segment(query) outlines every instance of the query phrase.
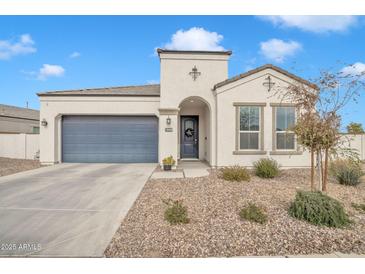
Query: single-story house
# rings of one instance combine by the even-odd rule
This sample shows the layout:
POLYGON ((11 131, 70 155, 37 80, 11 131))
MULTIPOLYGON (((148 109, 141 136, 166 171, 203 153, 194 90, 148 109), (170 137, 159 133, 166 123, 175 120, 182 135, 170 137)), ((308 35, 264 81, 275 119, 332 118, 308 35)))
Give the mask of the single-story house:
POLYGON ((39 121, 40 113, 38 110, 13 106, 8 105, 0 104, 0 133, 19 133, 38 134, 40 129, 39 121))
POLYGON ((228 77, 228 61, 232 51, 184 51, 157 49, 160 60, 160 84, 46 92, 38 94, 41 106, 40 159, 43 164, 51 164, 63 162, 124 163, 152 162, 161 163, 164 158, 171 155, 176 159, 198 159, 207 161, 212 167, 234 165, 252 166, 253 162, 261 158, 270 157, 278 161, 282 167, 307 167, 310 163, 308 154, 297 144, 295 134, 286 130, 294 123, 297 115, 295 105, 291 102, 287 102, 272 92, 273 86, 286 86, 290 83, 297 82, 313 87, 313 84, 274 65, 265 65, 231 78, 228 77))

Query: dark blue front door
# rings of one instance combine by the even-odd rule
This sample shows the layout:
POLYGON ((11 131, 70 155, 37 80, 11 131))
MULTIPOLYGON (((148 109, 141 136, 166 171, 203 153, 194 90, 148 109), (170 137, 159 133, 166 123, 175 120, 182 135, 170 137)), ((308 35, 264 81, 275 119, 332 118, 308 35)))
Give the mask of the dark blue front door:
POLYGON ((199 120, 198 116, 181 116, 181 158, 198 158, 199 156, 199 150, 198 146, 199 142, 198 135, 199 137, 198 128, 198 120, 199 120))

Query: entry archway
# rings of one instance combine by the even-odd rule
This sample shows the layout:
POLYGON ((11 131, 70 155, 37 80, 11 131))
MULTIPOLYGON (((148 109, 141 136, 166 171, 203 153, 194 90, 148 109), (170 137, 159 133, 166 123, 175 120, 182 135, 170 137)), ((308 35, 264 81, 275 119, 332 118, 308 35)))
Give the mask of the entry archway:
POLYGON ((178 153, 179 159, 197 159, 211 163, 211 148, 212 144, 211 139, 211 108, 208 102, 203 98, 196 96, 192 96, 184 99, 179 105, 178 128, 178 142, 179 146, 178 153))

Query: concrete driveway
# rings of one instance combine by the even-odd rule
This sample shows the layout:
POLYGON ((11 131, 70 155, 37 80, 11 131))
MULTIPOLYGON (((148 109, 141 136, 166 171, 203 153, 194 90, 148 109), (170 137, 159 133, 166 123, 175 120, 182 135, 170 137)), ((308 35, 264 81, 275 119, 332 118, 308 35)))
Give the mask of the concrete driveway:
POLYGON ((37 169, 3 177, 0 177, 0 256, 30 256, 53 257, 101 257, 103 253, 120 224, 155 168, 157 164, 61 164, 37 169))

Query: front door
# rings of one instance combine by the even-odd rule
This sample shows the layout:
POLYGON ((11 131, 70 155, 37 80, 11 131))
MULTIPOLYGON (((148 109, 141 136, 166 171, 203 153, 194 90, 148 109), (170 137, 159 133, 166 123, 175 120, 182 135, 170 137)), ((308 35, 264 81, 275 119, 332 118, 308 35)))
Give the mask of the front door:
POLYGON ((199 117, 197 116, 181 116, 181 151, 180 149, 181 158, 199 158, 199 150, 198 146, 199 142, 198 135, 199 137, 198 129, 198 125, 199 117))

